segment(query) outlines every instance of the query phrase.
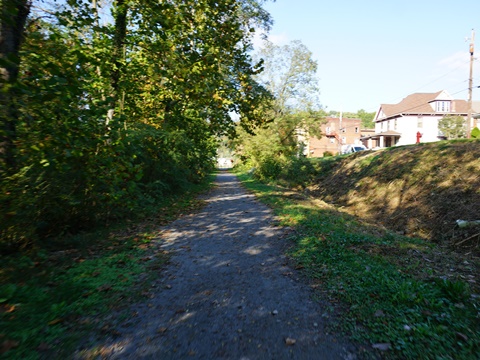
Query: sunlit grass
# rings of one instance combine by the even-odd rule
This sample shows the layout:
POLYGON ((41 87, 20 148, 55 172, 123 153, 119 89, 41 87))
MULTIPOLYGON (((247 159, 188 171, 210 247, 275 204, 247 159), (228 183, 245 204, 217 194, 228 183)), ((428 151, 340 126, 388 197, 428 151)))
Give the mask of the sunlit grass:
POLYGON ((295 231, 290 234, 290 239, 294 245, 289 254, 311 279, 316 283, 322 297, 340 305, 341 313, 337 331, 342 331, 362 343, 373 344, 388 344, 389 350, 382 352, 382 357, 398 359, 473 359, 480 358, 480 304, 477 296, 472 296, 471 289, 465 281, 442 278, 438 274, 438 269, 429 258, 433 253, 434 245, 421 239, 412 239, 363 222, 326 204, 305 199, 292 200, 283 189, 256 183, 244 173, 239 175, 247 188, 257 193, 259 197, 273 208, 283 226, 295 227, 295 231))

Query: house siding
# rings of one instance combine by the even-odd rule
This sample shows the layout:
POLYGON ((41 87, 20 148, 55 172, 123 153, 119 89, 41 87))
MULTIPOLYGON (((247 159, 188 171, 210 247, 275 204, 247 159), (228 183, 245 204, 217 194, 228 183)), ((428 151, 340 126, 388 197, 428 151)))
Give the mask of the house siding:
POLYGON ((418 93, 410 95, 405 98, 398 104, 382 104, 377 112, 375 119, 375 135, 371 137, 380 139, 380 146, 407 145, 417 143, 417 131, 421 134, 420 142, 433 142, 441 140, 438 126, 439 120, 448 115, 455 116, 460 116, 466 119, 467 113, 467 102, 464 100, 455 100, 445 91, 440 91, 436 93, 418 93), (391 133, 383 135, 386 131, 391 133))

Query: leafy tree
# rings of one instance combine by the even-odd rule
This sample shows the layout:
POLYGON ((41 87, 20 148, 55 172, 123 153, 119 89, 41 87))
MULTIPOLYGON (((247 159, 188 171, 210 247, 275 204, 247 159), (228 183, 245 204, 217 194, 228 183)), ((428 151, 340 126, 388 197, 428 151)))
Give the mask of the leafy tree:
MULTIPOLYGON (((367 112, 363 109, 361 109, 354 113, 346 112, 342 114, 343 117, 348 118, 358 118, 362 120, 361 124, 363 128, 370 129, 375 127, 373 120, 375 116, 375 112, 367 112)), ((340 116, 340 113, 336 111, 330 111, 328 115, 333 116, 337 117, 340 116)))
POLYGON ((263 60, 264 71, 259 75, 258 79, 273 95, 275 99, 274 111, 276 116, 290 112, 299 111, 320 110, 318 95, 319 97, 318 80, 316 77, 317 66, 317 62, 312 58, 312 54, 304 44, 297 40, 285 45, 281 46, 265 41, 257 56, 263 60))
POLYGON ((272 94, 273 98, 270 102, 265 102, 262 116, 266 117, 269 121, 266 126, 257 128, 254 135, 241 131, 236 144, 237 150, 244 162, 248 162, 257 169, 257 174, 264 178, 274 178, 278 176, 287 163, 291 163, 293 158, 297 158, 302 152, 302 143, 299 138, 308 134, 320 136, 320 125, 323 117, 318 100, 318 82, 316 76, 317 64, 312 58, 311 52, 300 41, 295 41, 287 45, 279 46, 267 41, 257 56, 263 60, 262 66, 265 70, 258 76, 258 80, 272 94))
POLYGON ((447 139, 451 139, 466 138, 466 128, 465 119, 460 116, 446 116, 439 120, 438 127, 439 129, 447 139))
POLYGON ((357 117, 361 119, 362 120, 361 124, 363 128, 368 129, 372 129, 376 126, 373 120, 375 116, 376 112, 367 112, 363 109, 361 109, 357 111, 357 117))
POLYGON ((219 135, 232 134, 236 126, 230 115, 232 111, 240 114, 242 128, 251 129, 259 126, 267 119, 261 116, 269 92, 254 78, 263 68, 253 62, 249 54, 254 26, 269 27, 272 21, 259 0, 199 0, 145 1, 117 0, 111 5, 97 3, 93 8, 88 1, 75 0, 48 6, 48 10, 35 9, 35 15, 28 20, 29 2, 10 0, 2 3, 3 9, 1 21, 2 30, 14 23, 10 20, 21 13, 20 26, 12 28, 24 43, 9 53, 3 47, 5 42, 2 36, 1 59, 2 74, 19 74, 3 78, 1 95, 2 116, 2 170, 9 175, 0 177, 0 251, 9 244, 27 245, 60 233, 74 232, 137 212, 154 205, 160 198, 188 189, 189 184, 201 181, 212 168, 219 135), (98 13, 111 10, 111 23, 101 23, 98 13))

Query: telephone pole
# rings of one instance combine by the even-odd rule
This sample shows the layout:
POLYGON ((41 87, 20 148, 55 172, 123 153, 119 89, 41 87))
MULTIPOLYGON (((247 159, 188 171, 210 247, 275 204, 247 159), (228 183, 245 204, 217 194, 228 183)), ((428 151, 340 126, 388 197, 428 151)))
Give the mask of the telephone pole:
POLYGON ((473 74, 474 52, 474 40, 475 34, 474 29, 472 29, 472 33, 470 45, 470 66, 469 85, 468 106, 468 110, 466 132, 467 138, 471 138, 472 123, 471 125, 472 119, 472 101, 473 79, 473 74))

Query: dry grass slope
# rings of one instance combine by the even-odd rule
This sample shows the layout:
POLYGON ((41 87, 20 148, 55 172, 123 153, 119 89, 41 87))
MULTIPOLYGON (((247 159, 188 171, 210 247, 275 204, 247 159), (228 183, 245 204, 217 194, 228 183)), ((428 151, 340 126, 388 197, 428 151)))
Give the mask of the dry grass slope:
POLYGON ((315 183, 308 188, 317 197, 341 207, 346 211, 368 221, 377 223, 401 234, 427 239, 442 245, 452 246, 457 250, 464 253, 480 254, 480 226, 459 229, 455 220, 480 220, 480 141, 463 141, 461 142, 444 142, 391 148, 380 151, 360 152, 323 165, 319 163, 319 174, 315 183))

